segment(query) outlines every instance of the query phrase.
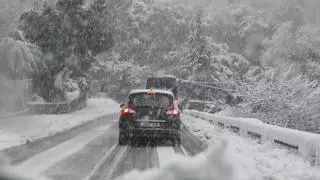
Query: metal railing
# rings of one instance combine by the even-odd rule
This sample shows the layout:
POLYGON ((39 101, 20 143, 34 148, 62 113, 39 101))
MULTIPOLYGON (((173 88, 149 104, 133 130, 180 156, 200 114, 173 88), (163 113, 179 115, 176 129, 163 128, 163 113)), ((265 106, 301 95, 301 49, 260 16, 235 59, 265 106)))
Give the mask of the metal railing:
POLYGON ((320 166, 320 135, 297 130, 280 127, 273 125, 266 124, 259 120, 255 119, 244 118, 228 117, 211 114, 192 110, 187 110, 183 113, 200 119, 207 120, 211 124, 213 124, 220 128, 227 129, 243 137, 250 138, 256 140, 260 143, 267 142, 272 142, 275 144, 296 152, 309 161, 312 166, 320 166))

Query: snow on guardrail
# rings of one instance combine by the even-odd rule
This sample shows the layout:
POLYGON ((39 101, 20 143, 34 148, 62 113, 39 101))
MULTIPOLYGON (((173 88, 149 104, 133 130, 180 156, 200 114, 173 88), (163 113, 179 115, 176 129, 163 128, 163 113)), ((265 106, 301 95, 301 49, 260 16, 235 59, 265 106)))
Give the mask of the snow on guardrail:
POLYGON ((316 153, 315 154, 315 165, 320 166, 320 137, 318 137, 314 139, 314 142, 316 142, 315 145, 316 146, 315 149, 316 153))
POLYGON ((297 151, 300 154, 313 165, 320 166, 320 135, 287 128, 280 127, 273 125, 266 124, 259 120, 250 118, 241 118, 229 117, 207 113, 194 110, 185 110, 184 114, 207 120, 212 124, 214 124, 222 128, 226 128, 243 137, 251 138, 256 139, 260 143, 268 141, 272 141, 274 143, 285 147, 291 150, 297 151))

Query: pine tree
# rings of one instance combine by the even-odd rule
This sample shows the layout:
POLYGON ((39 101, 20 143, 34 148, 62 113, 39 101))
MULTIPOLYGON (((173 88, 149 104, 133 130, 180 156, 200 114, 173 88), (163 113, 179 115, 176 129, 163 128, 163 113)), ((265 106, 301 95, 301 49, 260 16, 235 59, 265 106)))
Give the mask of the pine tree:
POLYGON ((192 24, 192 28, 190 33, 188 37, 187 45, 185 46, 189 47, 189 51, 185 58, 186 59, 182 59, 180 71, 182 78, 188 79, 198 80, 202 80, 206 81, 211 80, 216 80, 212 76, 215 69, 213 65, 212 54, 210 47, 210 41, 208 37, 204 36, 202 18, 204 13, 200 10, 197 14, 195 21, 192 24))

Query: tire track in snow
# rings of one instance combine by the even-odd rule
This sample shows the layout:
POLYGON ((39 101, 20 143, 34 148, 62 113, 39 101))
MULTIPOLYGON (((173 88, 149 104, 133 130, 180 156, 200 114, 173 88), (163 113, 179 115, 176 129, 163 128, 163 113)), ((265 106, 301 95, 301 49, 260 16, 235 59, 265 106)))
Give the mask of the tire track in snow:
POLYGON ((181 145, 179 146, 175 145, 174 148, 175 153, 178 154, 185 156, 191 156, 189 152, 181 145))
POLYGON ((84 180, 89 180, 94 179, 94 178, 99 170, 100 170, 100 167, 102 167, 103 163, 107 162, 109 158, 110 158, 112 153, 115 153, 113 152, 117 149, 117 145, 114 145, 110 150, 106 152, 100 161, 96 164, 91 172, 84 180))
POLYGON ((113 179, 118 177, 134 169, 143 170, 154 167, 157 167, 158 163, 156 162, 157 160, 156 151, 154 146, 148 146, 150 145, 142 146, 136 146, 135 145, 128 147, 127 153, 123 158, 122 160, 118 162, 119 163, 115 165, 115 170, 110 177, 110 179, 113 179))
POLYGON ((60 161, 64 160, 64 159, 78 151, 85 146, 91 141, 100 136, 112 126, 110 125, 106 125, 81 134, 50 149, 38 154, 27 160, 17 165, 17 167, 23 170, 28 170, 29 172, 31 171, 34 173, 41 173, 43 172, 51 166, 60 161), (31 169, 29 168, 32 167, 31 169))
POLYGON ((182 137, 181 146, 182 148, 183 146, 183 150, 187 152, 187 155, 189 155, 193 156, 207 149, 207 145, 202 142, 199 138, 195 136, 184 126, 182 128, 182 134, 181 139, 182 137))
POLYGON ((159 167, 163 167, 169 164, 171 160, 171 158, 175 156, 176 154, 176 153, 173 147, 171 146, 159 146, 158 148, 157 146, 157 151, 159 163, 159 167))
POLYGON ((10 159, 13 164, 17 164, 22 162, 33 156, 51 148, 58 145, 63 142, 69 140, 74 137, 93 128, 105 125, 106 124, 112 123, 112 121, 108 121, 108 119, 113 119, 117 117, 117 114, 109 114, 111 115, 106 115, 91 121, 89 121, 74 127, 70 129, 65 131, 59 132, 53 135, 41 138, 31 142, 17 146, 5 149, 1 151, 3 153, 10 159))
POLYGON ((113 179, 115 172, 118 168, 119 163, 123 161, 125 156, 128 152, 129 147, 127 146, 117 146, 113 153, 112 152, 108 158, 106 158, 106 159, 96 171, 93 176, 91 176, 90 180, 109 180, 113 179))
POLYGON ((191 154, 182 146, 180 146, 180 150, 181 149, 184 156, 191 156, 191 154))
POLYGON ((116 135, 118 131, 117 130, 117 125, 115 122, 108 130, 104 130, 103 134, 96 138, 90 142, 84 147, 75 153, 50 167, 45 173, 48 176, 54 179, 82 179, 85 177, 90 177, 97 168, 97 164, 99 164, 102 159, 104 159, 108 152, 112 152, 116 145, 117 141, 116 135))

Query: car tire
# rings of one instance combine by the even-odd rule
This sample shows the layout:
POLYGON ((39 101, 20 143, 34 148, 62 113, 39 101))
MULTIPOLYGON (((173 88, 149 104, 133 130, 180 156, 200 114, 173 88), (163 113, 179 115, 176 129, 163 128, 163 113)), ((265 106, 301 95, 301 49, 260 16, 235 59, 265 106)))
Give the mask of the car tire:
POLYGON ((122 132, 120 132, 119 135, 119 145, 127 145, 129 141, 129 138, 128 140, 129 136, 122 132))

